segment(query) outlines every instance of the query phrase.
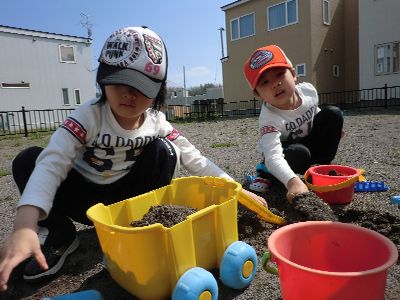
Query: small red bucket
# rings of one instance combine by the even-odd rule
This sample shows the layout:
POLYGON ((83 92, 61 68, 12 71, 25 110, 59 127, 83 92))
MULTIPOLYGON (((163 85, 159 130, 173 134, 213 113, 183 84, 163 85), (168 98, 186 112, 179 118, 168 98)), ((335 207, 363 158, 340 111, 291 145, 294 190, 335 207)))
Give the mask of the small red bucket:
POLYGON ((308 188, 313 191, 328 204, 347 204, 351 202, 354 194, 354 184, 358 179, 362 171, 352 167, 339 165, 320 165, 318 166, 314 166, 308 169, 304 176, 308 188), (310 175, 312 178, 312 184, 307 180, 310 175))

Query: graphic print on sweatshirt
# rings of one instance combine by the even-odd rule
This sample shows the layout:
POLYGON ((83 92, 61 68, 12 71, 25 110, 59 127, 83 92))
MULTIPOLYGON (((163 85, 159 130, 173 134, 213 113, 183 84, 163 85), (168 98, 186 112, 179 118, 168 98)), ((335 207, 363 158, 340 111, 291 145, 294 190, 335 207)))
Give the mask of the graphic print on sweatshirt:
POLYGON ((296 119, 289 120, 284 123, 284 126, 286 133, 285 135, 287 136, 286 141, 290 143, 296 142, 298 140, 308 135, 312 128, 312 123, 315 113, 317 106, 312 106, 304 113, 300 116, 295 118, 296 119))
POLYGON ((131 169, 137 158, 142 152, 144 147, 157 138, 156 136, 142 136, 132 139, 119 136, 115 136, 110 134, 101 134, 99 133, 92 143, 86 147, 86 149, 83 155, 83 160, 90 166, 100 173, 111 170, 118 171, 127 170, 131 169))

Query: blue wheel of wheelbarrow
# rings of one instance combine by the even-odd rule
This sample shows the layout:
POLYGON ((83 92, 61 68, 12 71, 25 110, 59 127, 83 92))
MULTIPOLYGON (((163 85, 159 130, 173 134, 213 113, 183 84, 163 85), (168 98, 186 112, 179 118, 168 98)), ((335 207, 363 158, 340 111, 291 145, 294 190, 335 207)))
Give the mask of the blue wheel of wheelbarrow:
POLYGON ((227 286, 236 289, 241 289, 249 285, 253 279, 257 270, 258 264, 258 258, 254 248, 247 244, 241 241, 236 241, 230 245, 225 251, 224 255, 221 262, 220 271, 220 278, 223 283, 227 286))
POLYGON ((185 272, 179 279, 174 289, 172 296, 172 300, 193 300, 204 299, 217 300, 218 296, 218 286, 216 281, 213 275, 208 271, 199 267, 195 267, 185 272))

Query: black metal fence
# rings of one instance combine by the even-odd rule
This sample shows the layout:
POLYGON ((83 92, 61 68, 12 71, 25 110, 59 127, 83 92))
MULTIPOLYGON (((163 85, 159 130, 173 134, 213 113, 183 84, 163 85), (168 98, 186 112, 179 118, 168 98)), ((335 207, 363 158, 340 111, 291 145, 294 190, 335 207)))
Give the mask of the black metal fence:
POLYGON ((22 105, 22 109, 17 111, 0 111, 0 136, 9 135, 23 134, 27 137, 29 133, 40 132, 55 131, 63 122, 66 118, 74 109, 55 109, 33 110, 27 110, 22 105))
POLYGON ((333 104, 343 109, 360 108, 382 107, 387 108, 390 106, 400 106, 400 86, 392 86, 390 87, 385 84, 382 88, 376 88, 357 90, 323 93, 319 93, 319 105, 328 105, 333 104))
MULTIPOLYGON (((254 99, 245 101, 231 102, 224 102, 224 99, 197 100, 191 105, 169 105, 165 111, 168 121, 174 121, 200 119, 207 119, 225 117, 252 116, 256 116, 260 113, 262 101, 254 99)), ((31 133, 52 131, 56 130, 74 109, 56 109, 34 110, 26 110, 23 106, 22 109, 17 111, 0 111, 0 136, 22 134, 27 136, 31 133)), ((367 108, 380 107, 388 108, 394 106, 400 106, 400 86, 393 86, 389 87, 386 85, 380 88, 324 93, 319 93, 319 100, 320 106, 329 105, 336 105, 343 109, 367 108)))
POLYGON ((180 105, 168 105, 167 109, 165 112, 168 120, 172 121, 188 119, 205 119, 219 117, 226 117, 243 116, 258 115, 261 109, 262 102, 254 99, 246 101, 226 102, 221 98, 217 99, 197 100, 190 106, 180 105))

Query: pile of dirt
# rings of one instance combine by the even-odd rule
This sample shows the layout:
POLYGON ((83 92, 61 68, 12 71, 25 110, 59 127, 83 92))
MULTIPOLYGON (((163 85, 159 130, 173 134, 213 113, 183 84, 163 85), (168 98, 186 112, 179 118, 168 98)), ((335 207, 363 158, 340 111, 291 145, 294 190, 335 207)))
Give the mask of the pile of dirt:
POLYGON ((157 205, 155 206, 151 206, 148 212, 144 215, 142 219, 134 221, 132 221, 130 225, 133 227, 140 227, 147 226, 152 224, 161 223, 164 227, 169 228, 185 220, 187 216, 191 215, 197 211, 196 209, 184 206, 174 205, 157 205))
POLYGON ((332 210, 330 206, 319 198, 315 193, 311 192, 307 192, 296 196, 293 200, 293 210, 297 212, 301 219, 298 221, 337 221, 337 217, 332 210))

